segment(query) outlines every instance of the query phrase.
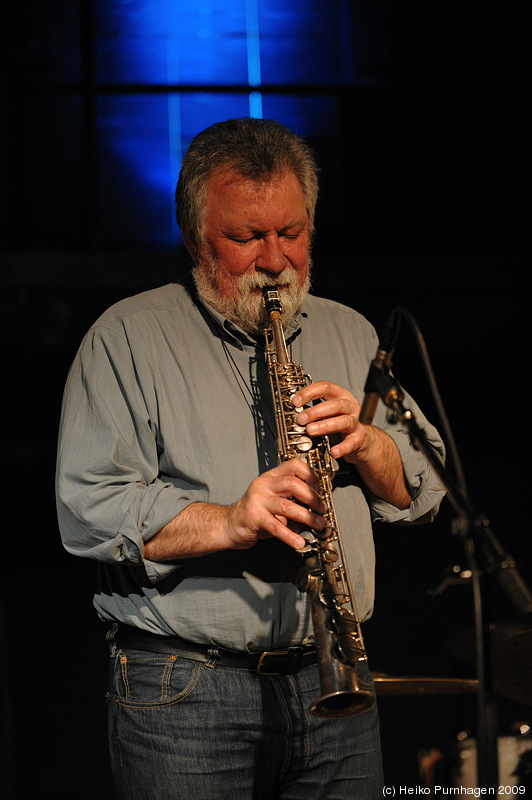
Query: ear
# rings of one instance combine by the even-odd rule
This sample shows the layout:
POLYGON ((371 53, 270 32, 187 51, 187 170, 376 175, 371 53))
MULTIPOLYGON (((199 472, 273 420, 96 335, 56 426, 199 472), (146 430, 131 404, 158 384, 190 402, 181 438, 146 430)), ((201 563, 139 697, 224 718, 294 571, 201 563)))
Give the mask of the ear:
POLYGON ((181 228, 184 243, 190 256, 195 263, 197 256, 198 246, 194 234, 193 234, 191 226, 187 224, 183 224, 181 228))

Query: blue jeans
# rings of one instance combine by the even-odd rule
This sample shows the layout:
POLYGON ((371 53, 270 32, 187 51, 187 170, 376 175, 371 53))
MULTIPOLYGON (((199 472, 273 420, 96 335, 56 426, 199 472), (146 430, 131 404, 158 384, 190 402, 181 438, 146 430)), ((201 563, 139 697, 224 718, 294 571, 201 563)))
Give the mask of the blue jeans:
MULTIPOLYGON (((109 742, 114 781, 121 800, 373 800, 382 796, 382 774, 377 706, 354 716, 330 720, 315 718, 308 709, 320 692, 317 666, 309 666, 292 675, 269 677, 247 670, 191 660, 179 656, 113 648, 111 655, 109 699, 109 742)), ((362 663, 360 677, 366 683, 372 680, 366 665, 362 663)))

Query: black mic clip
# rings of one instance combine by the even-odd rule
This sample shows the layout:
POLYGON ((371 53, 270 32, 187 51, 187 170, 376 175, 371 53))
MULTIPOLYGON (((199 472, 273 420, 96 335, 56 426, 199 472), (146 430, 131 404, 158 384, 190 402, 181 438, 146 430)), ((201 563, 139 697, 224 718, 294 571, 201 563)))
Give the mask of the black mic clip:
POLYGON ((392 359, 399 330, 401 317, 399 309, 394 309, 386 323, 376 355, 369 368, 364 390, 365 394, 358 420, 363 424, 371 424, 380 398, 391 411, 391 422, 396 421, 397 409, 398 404, 404 399, 404 393, 391 374, 392 359))
POLYGON ((364 389, 365 395, 359 419, 362 424, 371 424, 380 398, 393 413, 395 403, 403 400, 404 396, 397 384, 390 374, 390 368, 385 357, 388 353, 379 349, 375 358, 370 366, 364 389))

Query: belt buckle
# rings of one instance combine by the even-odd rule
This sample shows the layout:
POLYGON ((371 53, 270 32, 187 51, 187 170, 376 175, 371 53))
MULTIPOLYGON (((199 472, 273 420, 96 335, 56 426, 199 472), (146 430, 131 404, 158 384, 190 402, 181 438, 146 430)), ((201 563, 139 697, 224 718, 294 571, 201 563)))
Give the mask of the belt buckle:
POLYGON ((287 656, 291 656, 295 659, 294 668, 290 671, 292 672, 296 670, 301 660, 301 653, 286 649, 288 650, 281 650, 265 651, 260 655, 256 670, 258 674, 269 676, 278 676, 290 673, 286 671, 278 671, 268 670, 265 664, 265 660, 270 657, 279 658, 283 658, 287 656))

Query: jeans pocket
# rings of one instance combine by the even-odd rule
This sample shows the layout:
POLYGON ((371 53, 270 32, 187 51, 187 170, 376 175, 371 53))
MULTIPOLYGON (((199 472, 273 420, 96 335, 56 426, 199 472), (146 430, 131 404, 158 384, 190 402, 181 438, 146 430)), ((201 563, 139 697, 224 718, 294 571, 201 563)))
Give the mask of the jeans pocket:
POLYGON ((141 651, 119 650, 114 658, 116 659, 114 668, 113 689, 117 703, 123 705, 139 707, 154 707, 174 704, 181 701, 193 691, 197 684, 201 671, 202 663, 172 655, 162 655, 141 651))

